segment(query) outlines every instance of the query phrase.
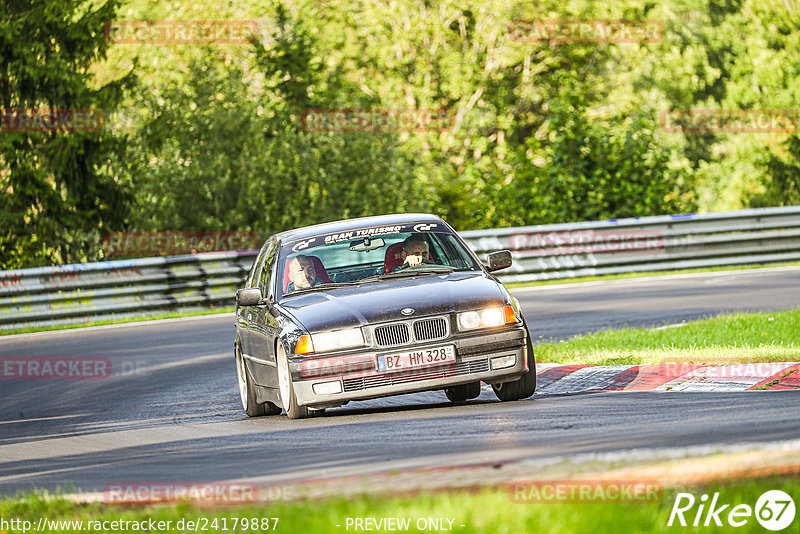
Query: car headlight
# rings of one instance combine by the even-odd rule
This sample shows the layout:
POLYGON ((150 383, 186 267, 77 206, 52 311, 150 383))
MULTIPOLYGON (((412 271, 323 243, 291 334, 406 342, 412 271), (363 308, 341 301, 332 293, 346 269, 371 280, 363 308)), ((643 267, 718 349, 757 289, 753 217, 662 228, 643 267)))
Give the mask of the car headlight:
POLYGON ((457 321, 459 330, 468 330, 501 326, 507 324, 512 324, 518 322, 517 318, 512 306, 508 306, 489 308, 483 310, 463 312, 457 315, 457 321))
POLYGON ((314 349, 318 352, 326 352, 364 345, 364 338, 360 328, 349 329, 316 333, 311 334, 314 349))

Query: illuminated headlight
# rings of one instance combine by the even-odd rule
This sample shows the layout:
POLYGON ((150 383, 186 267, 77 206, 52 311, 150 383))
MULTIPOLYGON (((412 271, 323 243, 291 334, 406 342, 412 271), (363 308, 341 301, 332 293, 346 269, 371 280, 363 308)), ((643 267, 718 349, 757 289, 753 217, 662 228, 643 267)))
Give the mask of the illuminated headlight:
POLYGON ((351 329, 332 331, 312 334, 313 345, 316 352, 326 352, 364 345, 364 339, 360 328, 353 328, 351 329))
POLYGON ((458 327, 460 331, 481 328, 495 327, 518 322, 511 306, 505 306, 503 307, 489 308, 479 311, 472 311, 460 313, 457 316, 458 327))
POLYGON ((499 326, 505 324, 505 319, 503 311, 503 308, 492 308, 481 311, 481 324, 486 327, 499 326))
POLYGON ((342 386, 341 382, 337 380, 338 381, 332 381, 317 383, 313 384, 312 388, 314 393, 318 395, 327 395, 341 393, 342 391, 342 386))

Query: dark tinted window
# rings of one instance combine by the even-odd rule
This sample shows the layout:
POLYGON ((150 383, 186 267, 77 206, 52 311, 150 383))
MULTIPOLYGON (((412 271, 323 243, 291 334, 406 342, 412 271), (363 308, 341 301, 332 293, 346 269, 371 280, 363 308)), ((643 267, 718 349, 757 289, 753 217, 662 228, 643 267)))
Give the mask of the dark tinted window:
POLYGON ((286 263, 301 256, 312 257, 316 265, 324 266, 324 273, 316 268, 316 277, 324 282, 350 283, 373 277, 404 263, 402 256, 402 243, 413 235, 415 241, 423 241, 427 246, 429 257, 425 259, 423 264, 414 268, 419 269, 444 267, 459 271, 468 270, 480 270, 480 266, 475 262, 470 254, 452 232, 398 232, 369 237, 369 241, 359 238, 342 237, 337 241, 316 246, 307 246, 296 252, 296 242, 284 246, 281 252, 279 279, 278 287, 282 289, 288 286, 289 280, 283 280, 286 263))

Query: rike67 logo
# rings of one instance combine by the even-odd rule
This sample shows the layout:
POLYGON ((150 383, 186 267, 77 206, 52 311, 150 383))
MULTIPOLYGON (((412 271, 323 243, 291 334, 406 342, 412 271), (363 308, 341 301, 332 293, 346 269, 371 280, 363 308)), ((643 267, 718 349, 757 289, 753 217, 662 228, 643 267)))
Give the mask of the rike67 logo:
POLYGON ((691 526, 695 527, 702 526, 707 527, 712 525, 720 527, 726 524, 732 527, 741 527, 745 525, 755 516, 756 521, 764 528, 771 531, 781 531, 793 524, 796 512, 795 504, 791 496, 780 490, 771 490, 762 494, 757 500, 754 508, 747 504, 734 505, 730 503, 724 503, 720 498, 720 492, 714 493, 709 502, 709 495, 703 494, 698 500, 692 493, 678 493, 669 517, 667 526, 691 526))

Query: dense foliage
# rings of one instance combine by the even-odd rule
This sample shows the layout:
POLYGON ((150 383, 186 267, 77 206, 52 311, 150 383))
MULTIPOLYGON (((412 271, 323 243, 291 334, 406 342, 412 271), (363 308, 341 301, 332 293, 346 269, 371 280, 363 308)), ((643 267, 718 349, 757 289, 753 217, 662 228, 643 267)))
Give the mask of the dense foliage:
POLYGON ((102 259, 101 234, 106 231, 236 230, 266 233, 327 220, 401 211, 433 211, 460 229, 482 228, 800 203, 800 138, 795 130, 764 133, 671 131, 658 121, 666 110, 785 110, 797 117, 800 97, 800 0, 705 0, 514 2, 507 0, 307 0, 155 3, 144 0, 114 1, 29 0, 4 2, 0 8, 0 105, 4 108, 99 108, 108 114, 102 132, 0 132, 0 269, 102 259), (256 39, 244 44, 122 44, 109 42, 101 28, 107 20, 213 20, 256 20, 256 39), (441 110, 451 119, 445 131, 321 132, 304 128, 302 117, 306 109, 441 110), (657 21, 660 32, 657 39, 623 42, 519 39, 514 22, 544 19, 657 21))
POLYGON ((68 0, 51 0, 36 2, 9 0, 2 3, 0 9, 0 110, 4 117, 0 132, 0 268, 39 265, 82 258, 87 250, 94 250, 103 230, 123 224, 130 197, 129 192, 106 166, 111 155, 124 139, 104 131, 70 131, 68 118, 64 127, 46 131, 8 131, 13 110, 82 110, 113 108, 120 100, 129 75, 98 87, 92 84, 91 64, 103 59, 108 45, 102 37, 103 22, 114 15, 117 6, 114 0, 97 9, 68 0))

